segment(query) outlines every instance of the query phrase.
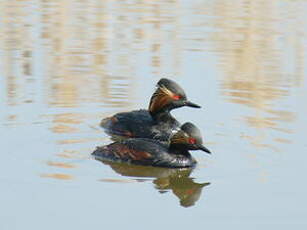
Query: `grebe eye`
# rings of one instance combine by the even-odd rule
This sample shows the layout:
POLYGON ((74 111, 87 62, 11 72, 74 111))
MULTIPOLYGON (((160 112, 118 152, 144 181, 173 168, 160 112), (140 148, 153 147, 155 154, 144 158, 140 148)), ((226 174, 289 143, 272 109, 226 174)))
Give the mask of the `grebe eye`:
POLYGON ((196 143, 196 139, 194 138, 189 138, 188 142, 190 143, 188 144, 195 144, 196 143))
POLYGON ((179 95, 174 95, 171 97, 175 100, 178 100, 182 97, 179 95))

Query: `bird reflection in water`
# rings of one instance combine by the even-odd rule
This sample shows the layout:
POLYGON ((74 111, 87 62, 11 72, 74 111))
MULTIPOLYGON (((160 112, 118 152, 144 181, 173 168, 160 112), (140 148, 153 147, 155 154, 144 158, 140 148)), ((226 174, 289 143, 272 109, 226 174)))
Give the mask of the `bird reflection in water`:
POLYGON ((194 178, 190 177, 193 169, 189 168, 173 169, 175 168, 164 168, 147 166, 133 165, 122 163, 113 162, 102 160, 98 158, 94 158, 97 160, 105 164, 110 166, 115 172, 123 176, 135 177, 140 178, 154 178, 152 182, 154 183, 156 189, 161 193, 165 193, 171 190, 175 196, 176 195, 180 201, 180 205, 184 207, 189 207, 194 205, 200 198, 203 187, 210 185, 210 183, 198 183, 194 182, 194 178))

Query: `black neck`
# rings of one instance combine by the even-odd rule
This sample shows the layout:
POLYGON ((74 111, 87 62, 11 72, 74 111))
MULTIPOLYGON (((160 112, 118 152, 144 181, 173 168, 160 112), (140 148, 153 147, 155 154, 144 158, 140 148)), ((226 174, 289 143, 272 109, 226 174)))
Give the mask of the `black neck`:
POLYGON ((171 143, 169 147, 170 152, 175 153, 173 154, 177 154, 184 155, 189 157, 191 156, 189 152, 187 147, 184 145, 177 144, 173 144, 171 143))
POLYGON ((164 110, 166 111, 162 111, 155 113, 151 113, 151 115, 156 122, 161 122, 165 123, 172 122, 175 120, 170 113, 171 112, 164 110))

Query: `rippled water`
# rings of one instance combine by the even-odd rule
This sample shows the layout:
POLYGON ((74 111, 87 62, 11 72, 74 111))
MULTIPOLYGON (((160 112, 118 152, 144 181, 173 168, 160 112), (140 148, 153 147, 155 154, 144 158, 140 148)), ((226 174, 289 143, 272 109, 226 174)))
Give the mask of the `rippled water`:
POLYGON ((175 229, 202 228, 219 229, 223 227, 241 229, 287 229, 291 227, 304 230, 307 226, 307 187, 305 182, 307 153, 306 132, 307 128, 306 37, 307 1, 222 0, 210 1, 117 1, 113 0, 51 1, 30 1, 5 0, 0 3, 0 105, 1 113, 0 122, 2 157, 0 168, 1 198, 0 229, 83 229, 87 228, 120 229, 175 229), (98 126, 101 119, 117 112, 147 107, 154 85, 162 77, 172 78, 184 87, 189 98, 204 107, 201 111, 185 108, 172 112, 182 122, 191 121, 198 125, 205 137, 206 146, 213 152, 212 157, 197 151, 192 153, 199 163, 195 170, 172 170, 101 163, 91 158, 90 154, 96 146, 111 143, 110 139, 98 126))

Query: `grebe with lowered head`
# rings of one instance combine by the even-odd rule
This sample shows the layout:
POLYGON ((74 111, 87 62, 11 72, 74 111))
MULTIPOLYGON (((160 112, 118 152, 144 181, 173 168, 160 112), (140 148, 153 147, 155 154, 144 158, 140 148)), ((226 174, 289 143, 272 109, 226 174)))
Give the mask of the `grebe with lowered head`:
POLYGON ((168 144, 154 139, 138 138, 131 138, 115 142, 106 146, 98 147, 92 154, 97 160, 107 160, 117 162, 123 162, 140 165, 147 165, 160 167, 177 168, 182 168, 193 167, 196 165, 196 161, 189 152, 189 150, 201 150, 208 153, 212 153, 203 145, 201 134, 198 128, 189 121, 181 126, 179 131, 172 135, 168 144))

